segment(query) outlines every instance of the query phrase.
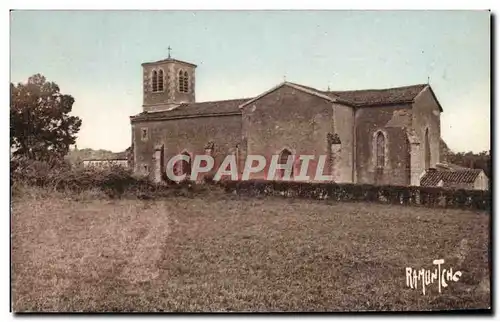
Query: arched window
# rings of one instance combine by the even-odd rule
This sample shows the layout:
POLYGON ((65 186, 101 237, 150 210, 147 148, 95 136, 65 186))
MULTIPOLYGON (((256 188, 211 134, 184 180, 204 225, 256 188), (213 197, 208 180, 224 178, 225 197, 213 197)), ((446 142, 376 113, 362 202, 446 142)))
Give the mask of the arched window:
MULTIPOLYGON (((288 149, 285 149, 281 151, 278 161, 278 164, 282 166, 286 164, 287 164, 288 158, 293 155, 292 154, 288 149)), ((279 178, 282 179, 286 176, 285 175, 286 170, 284 169, 278 169, 279 178)), ((290 178, 292 178, 294 174, 293 171, 293 163, 292 165, 290 174, 290 178)))
POLYGON ((406 174, 406 184, 404 185, 411 185, 411 145, 407 135, 405 135, 405 140, 406 150, 404 154, 404 159, 406 174))
POLYGON ((187 71, 185 71, 184 74, 184 82, 183 86, 184 85, 183 89, 185 93, 188 93, 189 87, 189 77, 187 71))
POLYGON ((188 161, 182 160, 181 161, 181 171, 180 175, 185 174, 188 176, 190 175, 191 171, 191 158, 188 152, 183 152, 182 155, 186 155, 188 157, 188 161))
POLYGON ((164 90, 164 74, 162 69, 160 69, 158 73, 157 80, 158 86, 157 90, 161 92, 162 91, 164 90))
POLYGON ((425 148, 424 146, 425 152, 425 169, 429 169, 430 167, 430 163, 431 155, 429 137, 429 132, 428 127, 425 132, 425 148))
POLYGON ((179 92, 183 92, 184 88, 184 80, 183 71, 181 70, 180 69, 178 78, 179 86, 179 92))
POLYGON ((385 155, 386 151, 385 150, 385 137, 383 133, 379 131, 376 137, 376 164, 377 168, 383 168, 385 164, 385 155))
POLYGON ((152 73, 152 90, 153 92, 157 92, 158 90, 158 74, 156 70, 155 69, 152 73))

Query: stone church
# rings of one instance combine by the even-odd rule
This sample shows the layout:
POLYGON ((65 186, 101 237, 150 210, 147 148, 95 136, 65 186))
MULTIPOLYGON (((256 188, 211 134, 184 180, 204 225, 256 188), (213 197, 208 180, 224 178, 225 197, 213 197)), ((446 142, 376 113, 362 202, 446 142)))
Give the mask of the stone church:
MULTIPOLYGON (((191 161, 198 154, 209 154, 214 157, 216 168, 229 153, 236 156, 238 171, 242 173, 246 156, 252 154, 262 155, 268 158, 266 169, 259 173, 253 174, 251 178, 266 178, 271 156, 277 154, 285 158, 290 155, 295 158, 292 175, 299 173, 300 166, 298 156, 307 154, 317 156, 310 163, 308 174, 314 179, 315 165, 321 154, 327 157, 324 174, 333 176, 335 182, 344 183, 409 185, 419 185, 420 177, 425 170, 434 167, 440 160, 440 115, 443 110, 430 85, 422 84, 392 88, 342 91, 325 91, 290 82, 284 82, 255 97, 205 102, 197 102, 195 98, 197 65, 175 59, 170 56, 166 59, 143 63, 143 112, 130 117, 132 133, 133 168, 136 173, 149 175, 157 181, 161 180, 168 160, 178 154, 188 155, 191 161)), ((182 167, 186 173, 190 172, 190 161, 182 167)))

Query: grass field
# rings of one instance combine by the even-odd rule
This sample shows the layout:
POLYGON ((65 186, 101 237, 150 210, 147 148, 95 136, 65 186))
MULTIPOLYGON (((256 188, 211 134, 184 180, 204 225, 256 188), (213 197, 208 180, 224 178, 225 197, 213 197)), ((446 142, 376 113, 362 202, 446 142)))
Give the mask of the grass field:
POLYGON ((328 203, 317 201, 274 199, 239 199, 234 196, 215 196, 196 198, 178 197, 152 201, 132 200, 105 200, 92 195, 68 199, 64 195, 27 191, 12 199, 12 277, 13 307, 15 311, 311 311, 422 310, 490 307, 489 250, 489 213, 458 210, 434 209, 360 203, 328 203), (445 260, 443 267, 462 271, 459 282, 451 282, 439 295, 437 282, 427 286, 425 296, 420 287, 412 290, 406 286, 405 267, 433 269, 432 260, 441 258, 445 260))

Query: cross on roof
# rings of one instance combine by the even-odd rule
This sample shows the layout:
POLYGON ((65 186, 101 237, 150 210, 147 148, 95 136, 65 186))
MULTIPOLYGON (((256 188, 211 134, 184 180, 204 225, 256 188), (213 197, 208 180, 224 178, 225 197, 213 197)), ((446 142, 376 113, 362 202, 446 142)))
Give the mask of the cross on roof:
POLYGON ((169 45, 168 48, 168 57, 170 60, 171 56, 171 49, 172 49, 169 45))

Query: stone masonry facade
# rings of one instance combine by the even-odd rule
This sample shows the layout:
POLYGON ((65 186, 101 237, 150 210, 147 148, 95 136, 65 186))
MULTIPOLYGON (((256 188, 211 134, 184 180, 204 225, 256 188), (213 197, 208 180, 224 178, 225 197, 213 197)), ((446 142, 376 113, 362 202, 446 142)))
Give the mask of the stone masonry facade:
POLYGON ((195 101, 195 77, 196 65, 170 58, 143 64, 143 112, 131 117, 134 172, 147 175, 159 182, 164 180, 163 174, 168 160, 178 154, 187 154, 192 162, 195 155, 208 154, 214 157, 216 169, 228 154, 236 156, 239 174, 243 173, 243 166, 247 155, 263 155, 268 163, 262 172, 253 174, 251 178, 266 179, 272 155, 287 153, 294 157, 293 175, 298 175, 300 167, 299 155, 315 155, 314 159, 310 161, 308 175, 314 178, 318 157, 326 155, 325 174, 332 175, 335 182, 352 183, 406 185, 419 185, 421 175, 426 169, 433 168, 440 160, 440 115, 442 109, 430 85, 424 84, 385 89, 344 91, 322 91, 306 86, 289 82, 285 82, 253 98, 200 102, 195 101))

